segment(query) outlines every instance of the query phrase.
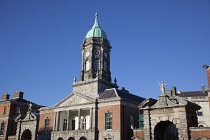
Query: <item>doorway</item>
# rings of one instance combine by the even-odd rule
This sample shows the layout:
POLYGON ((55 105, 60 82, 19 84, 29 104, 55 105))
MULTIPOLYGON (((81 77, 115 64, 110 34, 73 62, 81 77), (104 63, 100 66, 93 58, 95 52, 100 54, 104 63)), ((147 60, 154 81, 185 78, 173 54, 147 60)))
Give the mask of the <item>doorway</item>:
POLYGON ((176 124, 175 126, 172 122, 168 121, 163 121, 159 122, 155 127, 154 132, 154 139, 157 140, 178 140, 178 129, 176 128, 176 124))

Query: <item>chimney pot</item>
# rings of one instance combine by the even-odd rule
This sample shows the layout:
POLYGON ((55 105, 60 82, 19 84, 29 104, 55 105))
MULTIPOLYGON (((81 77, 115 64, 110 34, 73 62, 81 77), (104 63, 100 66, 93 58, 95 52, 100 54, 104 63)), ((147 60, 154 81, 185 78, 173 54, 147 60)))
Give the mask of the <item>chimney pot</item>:
POLYGON ((19 90, 15 92, 13 98, 23 98, 23 94, 25 94, 20 90, 19 90))
POLYGON ((9 99, 10 95, 8 93, 4 93, 4 95, 2 95, 2 100, 6 100, 9 99))

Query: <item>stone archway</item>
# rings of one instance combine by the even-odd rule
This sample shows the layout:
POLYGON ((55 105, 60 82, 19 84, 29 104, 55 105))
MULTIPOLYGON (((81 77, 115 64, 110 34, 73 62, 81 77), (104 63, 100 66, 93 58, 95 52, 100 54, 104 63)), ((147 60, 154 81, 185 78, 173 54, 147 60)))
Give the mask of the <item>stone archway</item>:
POLYGON ((172 122, 168 121, 163 121, 159 122, 155 127, 154 132, 154 139, 157 140, 178 140, 178 130, 176 126, 176 124, 175 126, 172 122))
POLYGON ((82 137, 78 140, 88 140, 84 137, 82 137))
POLYGON ((22 133, 21 140, 32 140, 32 135, 30 130, 28 129, 27 129, 22 133))
POLYGON ((71 137, 67 140, 76 140, 72 137, 71 137))

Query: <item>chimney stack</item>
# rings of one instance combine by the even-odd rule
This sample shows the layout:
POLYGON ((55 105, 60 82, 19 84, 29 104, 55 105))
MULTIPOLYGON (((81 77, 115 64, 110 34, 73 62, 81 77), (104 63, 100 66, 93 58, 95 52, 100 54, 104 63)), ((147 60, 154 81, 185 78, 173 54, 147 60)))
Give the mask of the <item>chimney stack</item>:
POLYGON ((23 94, 25 94, 20 90, 19 90, 15 92, 13 98, 23 98, 23 94))
POLYGON ((203 68, 206 69, 207 73, 208 85, 209 90, 210 88, 210 66, 206 65, 203 65, 203 68))
POLYGON ((2 100, 6 100, 9 99, 10 95, 8 93, 4 93, 4 95, 2 95, 2 100))

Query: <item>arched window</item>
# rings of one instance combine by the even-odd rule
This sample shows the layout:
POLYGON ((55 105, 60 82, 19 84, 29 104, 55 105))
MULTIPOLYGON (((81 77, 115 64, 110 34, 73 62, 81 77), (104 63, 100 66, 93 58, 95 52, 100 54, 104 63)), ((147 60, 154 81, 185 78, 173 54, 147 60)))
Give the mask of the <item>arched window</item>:
POLYGON ((59 140, 64 140, 64 139, 60 137, 60 138, 57 139, 59 140))
POLYGON ((48 134, 49 132, 50 124, 50 120, 47 116, 47 118, 45 118, 45 127, 44 125, 45 134, 48 134))
POLYGON ((88 140, 84 137, 81 137, 80 140, 88 140))
POLYGON ((88 71, 90 68, 90 63, 88 59, 85 63, 85 71, 88 71))
POLYGON ((76 140, 72 137, 71 137, 67 140, 76 140))
POLYGON ((95 61, 94 59, 94 70, 100 70, 100 62, 97 58, 95 61))
POLYGON ((0 136, 3 136, 4 135, 5 123, 6 122, 2 122, 1 125, 0 132, 0 136))
POLYGON ((107 61, 104 61, 104 70, 107 71, 108 67, 107 65, 107 61))

